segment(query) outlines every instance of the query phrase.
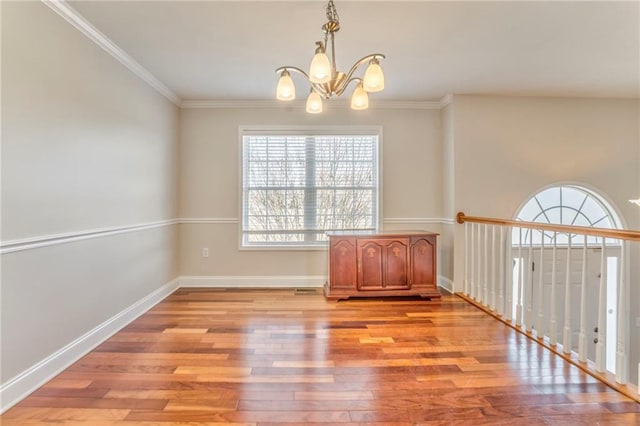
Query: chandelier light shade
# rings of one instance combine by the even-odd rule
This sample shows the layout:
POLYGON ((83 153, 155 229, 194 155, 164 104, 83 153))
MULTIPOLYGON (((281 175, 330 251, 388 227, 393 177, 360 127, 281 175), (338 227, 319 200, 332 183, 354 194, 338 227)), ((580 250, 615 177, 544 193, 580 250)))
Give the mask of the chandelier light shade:
POLYGON ((365 72, 363 83, 364 90, 371 93, 376 92, 382 91, 384 88, 384 75, 381 67, 378 60, 374 58, 370 62, 365 72))
POLYGON ((323 105, 322 100, 319 94, 312 89, 307 99, 306 106, 306 113, 319 113, 323 112, 323 105))
POLYGON ((286 101, 295 99, 295 87, 289 71, 283 70, 277 86, 276 95, 277 99, 280 100, 286 101))
POLYGON ((368 108, 368 96, 367 92, 363 89, 363 83, 359 83, 356 88, 352 96, 351 101, 351 108, 355 110, 363 110, 368 108))
POLYGON ((326 9, 327 22, 322 26, 325 41, 317 41, 315 53, 311 61, 308 73, 297 67, 291 66, 280 67, 276 71, 280 76, 277 87, 276 96, 278 100, 289 101, 295 99, 295 88, 290 72, 293 71, 303 76, 311 87, 310 92, 306 105, 306 111, 310 113, 319 113, 323 111, 323 105, 322 101, 341 96, 345 91, 350 83, 354 82, 355 88, 351 98, 351 108, 355 110, 367 109, 369 104, 368 93, 380 92, 385 88, 384 75, 378 59, 384 59, 385 55, 378 53, 368 55, 355 62, 347 72, 338 71, 336 66, 334 34, 340 29, 339 18, 333 0, 329 0, 326 9), (362 78, 354 75, 357 70, 364 64, 368 65, 362 78))
POLYGON ((309 70, 309 79, 311 83, 323 84, 331 81, 332 75, 332 67, 329 59, 325 52, 322 49, 321 42, 318 42, 319 46, 311 62, 309 70))

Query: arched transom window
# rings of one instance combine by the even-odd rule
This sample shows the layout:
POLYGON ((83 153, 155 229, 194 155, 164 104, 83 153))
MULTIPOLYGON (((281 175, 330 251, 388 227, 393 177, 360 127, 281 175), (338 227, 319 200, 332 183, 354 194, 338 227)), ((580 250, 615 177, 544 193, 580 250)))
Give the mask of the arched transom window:
MULTIPOLYGON (((516 220, 532 222, 603 228, 619 228, 620 222, 613 210, 604 199, 592 191, 582 187, 571 185, 561 185, 548 188, 541 191, 528 200, 517 214, 516 220)), ((557 244, 568 244, 567 234, 556 234, 557 244)), ((554 232, 545 231, 545 244, 553 242, 554 232)), ((572 244, 584 242, 582 235, 572 235, 572 244)), ((532 236, 534 244, 540 244, 540 232, 534 231, 532 236)), ((517 244, 520 239, 517 229, 513 231, 513 242, 517 244)), ((523 243, 529 241, 529 230, 523 232, 523 243)), ((589 237, 588 243, 597 243, 596 237, 589 237)))

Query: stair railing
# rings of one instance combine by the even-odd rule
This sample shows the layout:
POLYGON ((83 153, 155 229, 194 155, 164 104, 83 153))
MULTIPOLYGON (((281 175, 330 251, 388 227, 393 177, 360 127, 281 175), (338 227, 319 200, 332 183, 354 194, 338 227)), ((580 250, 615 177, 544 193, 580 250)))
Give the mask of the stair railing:
POLYGON ((640 240, 640 231, 560 225, 493 218, 468 216, 459 211, 456 222, 464 225, 464 238, 465 246, 463 296, 521 331, 551 347, 567 359, 576 358, 586 371, 592 369, 604 376, 615 370, 615 382, 625 388, 627 395, 630 386, 634 399, 638 400, 640 386, 629 384, 629 332, 634 329, 629 312, 630 286, 628 261, 629 245, 640 240), (615 334, 615 356, 607 357, 607 334, 615 334), (589 353, 590 320, 594 321, 594 315, 598 324, 593 328, 595 348, 589 353), (609 310, 617 312, 616 327, 611 329, 612 321, 606 322, 609 310), (617 294, 617 300, 606 301, 609 294, 617 294), (597 284, 597 291, 589 291, 589 287, 597 284), (598 266, 593 260, 599 251, 598 266))

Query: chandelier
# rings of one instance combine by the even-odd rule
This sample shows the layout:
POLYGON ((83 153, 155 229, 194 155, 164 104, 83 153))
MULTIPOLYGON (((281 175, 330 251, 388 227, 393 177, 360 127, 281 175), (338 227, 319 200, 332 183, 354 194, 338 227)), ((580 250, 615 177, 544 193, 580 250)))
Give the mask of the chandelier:
POLYGON ((351 82, 356 82, 356 86, 351 98, 351 108, 355 110, 363 110, 368 108, 368 93, 378 92, 384 89, 384 75, 379 62, 380 57, 384 59, 385 55, 378 53, 368 55, 356 61, 347 73, 336 70, 334 35, 340 28, 339 17, 333 1, 329 0, 326 9, 327 22, 322 26, 325 41, 317 41, 315 54, 312 59, 308 73, 297 67, 289 66, 280 67, 275 72, 281 75, 277 85, 276 96, 278 100, 289 101, 295 99, 295 89, 290 71, 293 71, 302 75, 307 79, 311 87, 306 104, 306 112, 311 113, 321 113, 323 109, 322 99, 326 100, 341 96, 351 82), (363 79, 352 74, 364 63, 368 63, 363 79), (330 46, 331 59, 327 54, 327 50, 330 46))

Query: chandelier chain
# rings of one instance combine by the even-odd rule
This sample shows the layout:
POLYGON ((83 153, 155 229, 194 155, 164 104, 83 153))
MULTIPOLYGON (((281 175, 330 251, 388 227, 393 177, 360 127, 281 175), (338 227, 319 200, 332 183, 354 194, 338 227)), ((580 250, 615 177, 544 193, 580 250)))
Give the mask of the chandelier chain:
POLYGON ((333 2, 333 0, 329 0, 329 1, 326 8, 326 16, 329 21, 334 23, 339 24, 339 18, 336 7, 335 6, 333 2))

